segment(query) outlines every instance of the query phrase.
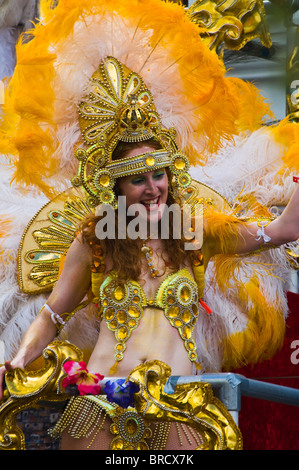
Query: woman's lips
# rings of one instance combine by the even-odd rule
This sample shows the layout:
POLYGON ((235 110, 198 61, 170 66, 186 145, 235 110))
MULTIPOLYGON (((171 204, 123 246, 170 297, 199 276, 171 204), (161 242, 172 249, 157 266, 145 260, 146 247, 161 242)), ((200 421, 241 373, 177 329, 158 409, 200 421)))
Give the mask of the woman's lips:
POLYGON ((157 210, 160 204, 160 196, 158 196, 158 197, 150 199, 145 201, 141 201, 141 202, 149 213, 151 211, 157 210))

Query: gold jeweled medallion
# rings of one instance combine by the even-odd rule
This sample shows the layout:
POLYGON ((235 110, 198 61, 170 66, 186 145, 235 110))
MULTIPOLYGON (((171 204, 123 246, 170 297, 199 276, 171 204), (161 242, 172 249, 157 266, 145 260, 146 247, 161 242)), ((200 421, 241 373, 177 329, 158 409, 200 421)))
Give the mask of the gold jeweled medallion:
POLYGON ((125 410, 119 406, 116 410, 116 415, 113 419, 113 422, 110 427, 110 430, 115 436, 110 445, 110 450, 149 450, 149 447, 145 439, 151 437, 152 431, 141 416, 133 409, 129 408, 125 410))
POLYGON ((117 343, 115 346, 115 359, 117 363, 123 359, 123 354, 126 348, 126 342, 129 338, 133 330, 138 327, 140 319, 143 313, 143 308, 147 302, 143 291, 138 283, 133 281, 129 281, 124 284, 118 282, 114 276, 109 276, 103 283, 100 289, 101 311, 109 329, 114 332, 117 343))

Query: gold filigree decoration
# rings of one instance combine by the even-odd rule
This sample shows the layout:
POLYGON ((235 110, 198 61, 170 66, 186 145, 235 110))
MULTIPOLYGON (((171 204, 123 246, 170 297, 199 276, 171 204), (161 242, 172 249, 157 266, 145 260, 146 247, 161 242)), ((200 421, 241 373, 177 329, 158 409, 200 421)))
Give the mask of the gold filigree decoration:
POLYGON ((266 22, 266 15, 262 0, 253 0, 249 2, 248 0, 197 0, 187 9, 186 13, 191 20, 200 27, 206 29, 206 33, 202 35, 204 41, 206 42, 210 49, 221 55, 224 48, 235 50, 239 50, 249 41, 258 37, 265 47, 270 47, 272 43, 266 22))
POLYGON ((19 247, 18 260, 18 278, 20 289, 24 292, 30 294, 36 294, 52 290, 58 278, 61 257, 65 254, 75 238, 79 226, 86 216, 92 213, 92 208, 87 204, 86 195, 82 190, 72 188, 62 193, 47 204, 35 215, 26 228, 19 247))
POLYGON ((108 57, 101 62, 98 69, 92 76, 89 93, 86 99, 79 104, 79 122, 84 142, 88 145, 102 144, 104 153, 99 152, 99 156, 107 155, 119 140, 133 142, 147 140, 155 135, 156 131, 161 125, 151 94, 140 76, 121 63, 115 57, 108 57))
POLYGON ((183 384, 177 384, 173 393, 165 393, 164 388, 166 383, 171 374, 171 370, 169 366, 159 361, 149 361, 133 369, 127 379, 139 385, 140 390, 135 396, 135 409, 146 419, 152 421, 162 420, 163 421, 177 421, 189 425, 201 433, 204 441, 197 449, 212 450, 238 450, 242 449, 242 436, 240 431, 229 412, 220 400, 215 397, 210 384, 199 382, 195 382, 183 384))
POLYGON ((151 438, 152 431, 144 419, 132 408, 124 409, 120 407, 116 407, 112 425, 110 426, 110 430, 114 436, 115 436, 110 445, 110 450, 149 450, 149 447, 145 439, 151 438))
POLYGON ((65 401, 70 397, 65 394, 61 385, 61 381, 65 375, 62 369, 62 365, 68 360, 81 361, 83 356, 82 352, 75 346, 66 342, 55 341, 46 348, 43 353, 44 366, 38 370, 31 370, 28 368, 24 370, 16 369, 5 373, 6 388, 4 392, 4 397, 0 402, 0 450, 25 450, 25 439, 22 431, 17 424, 17 418, 19 413, 24 410, 36 406, 39 402, 48 403, 52 403, 65 401))
POLYGON ((188 204, 190 207, 190 212, 192 216, 196 215, 198 212, 198 205, 212 205, 221 211, 225 210, 229 210, 231 207, 228 201, 219 193, 213 189, 208 186, 193 179, 191 183, 187 189, 181 193, 180 201, 181 205, 188 204))
MULTIPOLYGON (((109 402, 105 396, 70 397, 65 392, 61 384, 65 374, 62 368, 63 364, 69 360, 78 361, 82 360, 83 353, 75 346, 69 343, 56 341, 48 346, 43 353, 44 365, 40 370, 24 370, 16 369, 5 374, 6 387, 4 397, 0 403, 0 450, 25 450, 25 441, 23 433, 17 425, 17 417, 20 412, 41 403, 49 407, 52 403, 70 400, 66 410, 70 407, 73 415, 72 401, 78 402, 79 412, 86 401, 95 402, 100 411, 105 410, 112 419, 111 430, 113 437, 110 448, 114 450, 148 450, 146 439, 151 437, 150 422, 179 422, 192 427, 197 433, 201 435, 203 440, 196 450, 242 450, 242 438, 241 433, 230 414, 220 400, 215 397, 210 384, 194 381, 184 384, 177 384, 171 393, 165 392, 165 385, 171 374, 171 370, 169 366, 159 361, 148 361, 132 370, 127 379, 139 385, 139 392, 134 394, 135 407, 124 409, 115 403, 109 402)), ((62 416, 64 424, 67 420, 62 416)))
POLYGON ((72 184, 76 187, 83 187, 89 195, 88 201, 90 205, 107 204, 116 206, 114 188, 117 178, 134 174, 142 173, 162 168, 169 167, 174 178, 172 182, 173 188, 185 188, 191 183, 191 178, 188 174, 189 162, 187 158, 179 152, 175 141, 176 131, 172 128, 168 129, 163 128, 151 94, 143 80, 139 75, 113 57, 106 57, 101 63, 89 82, 89 93, 78 106, 79 122, 84 145, 76 149, 75 155, 79 162, 78 172, 72 179, 72 184), (161 149, 113 161, 113 153, 118 144, 125 142, 143 142, 153 137, 160 142, 161 149))
MULTIPOLYGON (((51 291, 58 279, 60 260, 69 248, 75 237, 80 224, 88 215, 93 213, 94 208, 89 205, 88 196, 83 189, 72 188, 62 193, 47 204, 34 216, 27 226, 21 240, 18 256, 18 278, 20 289, 27 294, 37 294, 51 291)), ((188 188, 182 193, 181 200, 182 204, 189 203, 192 215, 194 215, 197 205, 203 203, 212 203, 221 208, 228 207, 228 204, 222 196, 207 186, 193 180, 188 188)))

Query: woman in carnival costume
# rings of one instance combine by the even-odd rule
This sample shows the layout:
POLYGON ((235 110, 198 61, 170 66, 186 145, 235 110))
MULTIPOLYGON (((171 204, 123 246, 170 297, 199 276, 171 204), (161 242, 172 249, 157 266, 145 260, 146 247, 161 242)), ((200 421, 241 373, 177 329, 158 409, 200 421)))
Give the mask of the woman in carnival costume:
MULTIPOLYGON (((71 341, 84 351, 87 364, 68 362, 64 365, 66 375, 63 384, 66 388, 74 384, 81 395, 72 397, 62 417, 51 432, 53 438, 62 435, 63 449, 149 449, 241 448, 241 434, 222 405, 215 400, 205 421, 198 408, 198 396, 203 393, 201 386, 192 384, 168 394, 155 385, 150 399, 143 394, 147 377, 197 374, 227 370, 271 357, 283 342, 287 307, 285 291, 291 270, 291 262, 283 245, 299 239, 299 223, 295 213, 299 203, 299 191, 290 180, 298 139, 297 125, 284 122, 275 127, 264 127, 264 116, 271 113, 253 87, 236 79, 226 78, 223 64, 201 41, 199 28, 190 21, 181 6, 157 0, 133 1, 126 7, 122 1, 80 1, 64 0, 52 11, 51 2, 44 2, 42 21, 33 29, 31 42, 17 44, 17 68, 7 90, 1 132, 1 148, 14 168, 14 187, 6 188, 10 169, 5 165, 3 188, 17 204, 22 196, 27 208, 26 215, 8 205, 3 230, 2 255, 3 265, 17 248, 15 240, 36 210, 37 194, 45 204, 68 192, 69 180, 76 188, 83 188, 88 217, 83 221, 73 241, 65 241, 66 256, 60 255, 60 269, 52 283, 53 290, 48 298, 36 288, 34 300, 29 302, 26 290, 13 299, 2 296, 2 306, 12 303, 15 312, 1 321, 5 326, 1 335, 6 347, 5 365, 0 368, 2 381, 6 371, 29 366, 55 338, 71 341), (239 152, 241 162, 249 160, 256 149, 252 142, 258 142, 263 161, 241 193, 232 175, 221 188, 230 202, 202 183, 211 183, 239 152), (260 189, 270 176, 285 197, 293 196, 281 216, 274 218, 266 207, 273 198, 273 188, 264 195, 260 189), (122 230, 105 238, 104 222, 122 230), (128 377, 128 382, 107 382, 103 387, 103 377, 128 377), (89 306, 72 316, 84 298, 89 306), (181 209, 172 215, 166 210, 171 206, 181 209), (174 236, 180 221, 180 236, 174 236)), ((3 279, 12 285, 16 265, 12 259, 4 268, 3 279)), ((42 274, 43 263, 36 261, 37 270, 29 272, 31 280, 42 274)), ((35 256, 20 250, 21 256, 35 256)))

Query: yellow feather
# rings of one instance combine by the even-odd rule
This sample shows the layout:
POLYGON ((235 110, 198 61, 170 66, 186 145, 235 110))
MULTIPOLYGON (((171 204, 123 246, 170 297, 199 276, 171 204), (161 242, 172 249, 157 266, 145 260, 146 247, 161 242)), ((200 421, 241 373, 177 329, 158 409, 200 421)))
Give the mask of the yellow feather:
POLYGON ((271 128, 271 132, 275 141, 283 146, 285 150, 282 150, 282 157, 283 165, 280 172, 282 174, 284 173, 286 168, 292 171, 299 171, 299 157, 298 159, 299 151, 299 123, 291 121, 291 116, 287 116, 286 118, 282 120, 279 124, 271 128))
POLYGON ((244 306, 244 312, 248 304, 248 323, 245 331, 236 333, 227 338, 224 342, 224 369, 227 370, 245 365, 252 364, 271 358, 282 346, 285 332, 285 324, 282 311, 276 306, 272 306, 262 293, 259 287, 259 283, 255 278, 246 283, 240 292, 239 297, 244 306))
MULTIPOLYGON (((32 39, 26 42, 19 40, 17 47, 17 66, 6 93, 3 122, 0 134, 0 143, 2 152, 12 155, 12 160, 17 168, 15 177, 21 184, 34 184, 48 195, 54 191, 47 186, 46 179, 54 175, 57 170, 52 155, 59 145, 55 135, 57 122, 53 122, 53 112, 57 91, 54 79, 57 68, 63 67, 63 46, 66 40, 76 43, 75 27, 78 22, 85 22, 88 16, 93 15, 94 21, 100 24, 103 18, 111 18, 112 25, 114 15, 119 15, 126 20, 127 24, 142 31, 151 31, 150 45, 153 50, 157 44, 165 53, 165 69, 175 64, 179 72, 177 84, 170 89, 164 90, 167 94, 181 97, 182 109, 186 105, 190 122, 189 142, 184 149, 193 165, 204 164, 205 160, 220 149, 223 144, 241 132, 254 130, 262 123, 266 115, 272 116, 270 109, 253 86, 236 79, 226 77, 224 64, 216 54, 211 52, 201 39, 200 34, 205 32, 188 19, 183 6, 168 1, 154 0, 132 0, 128 3, 121 0, 81 0, 63 0, 53 9, 51 0, 41 0, 42 21, 30 32, 32 39), (39 163, 40 170, 35 162, 32 167, 29 157, 30 150, 26 143, 27 152, 20 152, 22 138, 28 139, 30 123, 32 123, 32 153, 39 163), (197 141, 207 144, 199 156, 197 148, 197 141), (60 51, 60 63, 56 63, 55 52, 60 51)), ((285 157, 286 164, 297 165, 298 138, 293 137, 294 146, 285 157)), ((163 70, 157 79, 163 81, 163 70)), ((181 110, 182 120, 186 114, 181 110)))
POLYGON ((275 116, 266 100, 262 97, 258 89, 251 83, 234 77, 230 77, 231 87, 235 86, 235 93, 238 98, 238 109, 239 113, 238 120, 238 125, 240 130, 253 132, 261 127, 268 119, 275 120, 275 116))
POLYGON ((235 211, 232 208, 231 213, 226 213, 218 211, 214 206, 206 206, 204 212, 204 236, 206 239, 206 247, 207 252, 216 253, 235 253, 236 248, 236 244, 239 240, 237 235, 244 223, 236 217, 235 211))

